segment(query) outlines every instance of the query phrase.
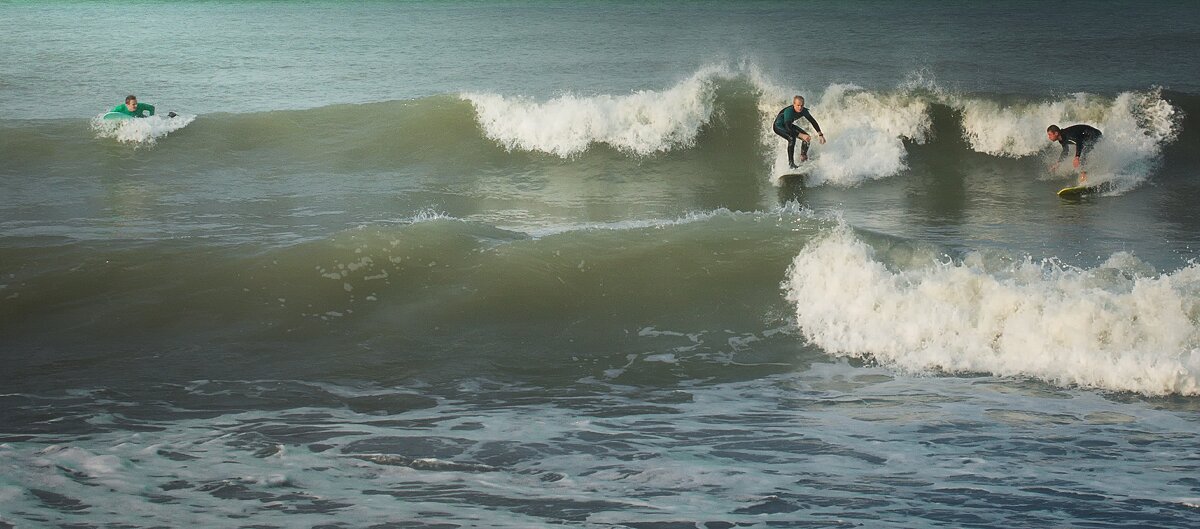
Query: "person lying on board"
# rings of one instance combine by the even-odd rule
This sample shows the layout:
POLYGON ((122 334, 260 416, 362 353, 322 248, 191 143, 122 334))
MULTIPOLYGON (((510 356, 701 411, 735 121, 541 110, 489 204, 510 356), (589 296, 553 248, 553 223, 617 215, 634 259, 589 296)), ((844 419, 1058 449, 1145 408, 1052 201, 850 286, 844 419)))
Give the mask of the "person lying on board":
MULTIPOLYGON (((117 105, 110 112, 120 113, 137 118, 153 116, 155 113, 155 106, 144 103, 139 103, 135 95, 128 95, 125 99, 125 103, 117 105)), ((175 112, 169 112, 167 117, 176 117, 175 112)))
POLYGON ((797 94, 793 99, 793 104, 783 109, 777 114, 773 126, 773 131, 788 141, 787 149, 789 165, 792 169, 798 168, 794 160, 794 152, 797 139, 802 140, 800 162, 806 162, 811 136, 804 130, 793 123, 802 117, 808 120, 819 135, 819 140, 822 145, 826 142, 820 127, 809 111, 804 106, 805 99, 797 94))
POLYGON ((1068 144, 1074 144, 1076 149, 1073 161, 1073 167, 1081 169, 1079 183, 1086 182, 1086 170, 1082 169, 1084 159, 1087 153, 1092 151, 1102 135, 1101 131, 1088 125, 1079 124, 1062 129, 1052 123, 1047 129, 1047 136, 1049 141, 1061 143, 1062 151, 1058 159, 1051 167, 1052 172, 1057 170, 1059 163, 1068 156, 1069 150, 1068 144))

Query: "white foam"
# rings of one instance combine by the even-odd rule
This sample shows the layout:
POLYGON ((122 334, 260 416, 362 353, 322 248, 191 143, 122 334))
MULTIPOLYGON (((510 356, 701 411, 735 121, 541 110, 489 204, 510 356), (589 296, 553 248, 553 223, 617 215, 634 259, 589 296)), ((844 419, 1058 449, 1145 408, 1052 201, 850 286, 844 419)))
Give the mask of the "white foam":
MULTIPOLYGON (((806 96, 806 106, 821 125, 827 141, 824 145, 820 144, 814 129, 803 119, 796 124, 814 136, 810 149, 810 160, 800 167, 807 176, 806 185, 823 185, 853 186, 869 180, 884 178, 895 175, 906 168, 906 151, 903 144, 904 138, 921 144, 926 141, 931 128, 929 104, 926 98, 914 95, 908 90, 891 93, 870 92, 854 85, 836 84, 828 86, 819 99, 806 96)), ((792 95, 805 95, 783 92, 769 81, 754 81, 764 93, 758 108, 766 124, 762 138, 763 144, 769 148, 772 174, 777 176, 795 171, 789 169, 784 140, 770 130, 770 124, 780 109, 789 103, 792 95)), ((797 144, 797 159, 800 148, 797 144)))
POLYGON ((1144 275, 1148 267, 1129 254, 1119 253, 1095 269, 1079 269, 1029 260, 1005 268, 989 269, 978 254, 959 262, 940 262, 931 254, 924 265, 893 270, 875 258, 874 250, 841 225, 803 250, 794 260, 784 285, 789 300, 794 304, 800 329, 809 340, 834 355, 874 358, 888 365, 916 371, 984 372, 1002 376, 1031 376, 1053 383, 1152 394, 1200 395, 1200 265, 1193 264, 1172 273, 1144 275))
POLYGON ((460 220, 441 211, 435 210, 431 208, 427 208, 420 211, 408 220, 413 224, 443 220, 460 220))
MULTIPOLYGON (((1116 181, 1118 193, 1135 185, 1151 173, 1161 148, 1178 134, 1180 111, 1162 98, 1160 90, 1123 93, 1113 98, 1079 93, 1057 100, 1006 105, 994 100, 953 94, 941 89, 927 72, 917 71, 893 91, 873 91, 849 84, 833 84, 818 92, 774 80, 753 63, 707 65, 669 89, 638 91, 622 95, 582 95, 570 93, 548 100, 484 93, 464 93, 459 96, 473 105, 484 135, 510 150, 548 153, 566 159, 602 143, 632 155, 647 155, 694 146, 698 133, 722 111, 715 104, 717 82, 732 79, 748 80, 758 94, 757 108, 762 124, 760 139, 773 184, 780 185, 777 176, 798 171, 807 175, 806 185, 852 186, 897 175, 907 168, 905 142, 926 143, 932 130, 931 104, 946 104, 961 112, 962 131, 974 151, 1005 157, 1045 156, 1048 166, 1059 148, 1045 139, 1046 125, 1088 123, 1104 131, 1104 140, 1089 161, 1089 180, 1095 183, 1116 181), (796 171, 788 168, 784 141, 771 131, 771 121, 795 94, 805 95, 810 109, 822 126, 828 143, 812 142, 809 161, 796 171)), ((1060 177, 1072 172, 1068 164, 1062 164, 1060 177)), ((802 119, 798 124, 810 132, 816 132, 802 119)))
POLYGON ((712 119, 715 95, 714 80, 731 76, 726 68, 719 66, 701 68, 697 73, 664 91, 643 90, 624 95, 607 95, 585 96, 566 94, 552 100, 541 102, 522 97, 512 97, 483 93, 465 93, 460 97, 472 103, 477 114, 477 120, 485 135, 508 149, 541 152, 566 157, 581 153, 596 143, 607 144, 622 151, 640 155, 645 155, 693 145, 700 128, 712 119))
POLYGON ((697 211, 689 212, 679 217, 671 219, 662 218, 658 219, 626 220, 622 221, 563 224, 535 229, 527 229, 523 232, 534 238, 542 238, 567 233, 585 231, 600 231, 604 230, 619 231, 669 227, 707 221, 719 217, 736 217, 744 214, 721 207, 710 211, 697 211))
MULTIPOLYGON (((1004 106, 994 101, 968 98, 951 98, 946 102, 961 111, 964 134, 973 150, 997 156, 1022 157, 1043 154, 1049 164, 1055 161, 1061 151, 1060 145, 1047 140, 1045 130, 1050 123, 1065 127, 1080 123, 1090 124, 1103 131, 1103 139, 1088 159, 1088 175, 1091 182, 1117 181, 1127 188, 1145 179, 1150 172, 1163 146, 1175 138, 1179 129, 1180 111, 1162 98, 1160 89, 1141 92, 1125 92, 1112 99, 1081 93, 1062 100, 1004 106)), ((1069 164, 1065 163, 1059 168, 1063 174, 1070 172, 1069 164)))
POLYGON ((192 122, 197 116, 180 114, 173 117, 168 117, 164 115, 156 115, 144 118, 116 120, 104 120, 101 115, 94 117, 91 122, 92 129, 98 138, 111 138, 124 143, 132 143, 152 145, 159 139, 166 137, 170 133, 183 128, 192 122))

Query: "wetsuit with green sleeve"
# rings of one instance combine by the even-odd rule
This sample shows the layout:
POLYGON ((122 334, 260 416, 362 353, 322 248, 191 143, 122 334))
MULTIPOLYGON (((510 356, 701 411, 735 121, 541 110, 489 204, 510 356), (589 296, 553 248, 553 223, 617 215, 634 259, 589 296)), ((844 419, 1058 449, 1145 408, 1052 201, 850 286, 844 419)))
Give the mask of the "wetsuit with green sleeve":
MULTIPOLYGON (((794 122, 801 118, 807 119, 818 133, 821 133, 820 126, 810 113, 807 107, 796 113, 794 106, 790 105, 780 111, 777 115, 773 125, 773 131, 788 141, 788 157, 790 166, 795 167, 794 158, 795 143, 800 134, 808 134, 805 130, 798 127, 794 122)), ((801 155, 806 157, 810 142, 804 141, 801 145, 801 155)))
POLYGON ((153 116, 155 112, 155 106, 139 102, 137 105, 135 110, 131 112, 125 104, 120 104, 113 108, 111 112, 121 113, 133 117, 142 117, 153 116))
POLYGON ((1062 147, 1062 151, 1059 160, 1060 162, 1068 156, 1069 152, 1068 144, 1075 144, 1076 148, 1075 156, 1082 162, 1086 152, 1090 152, 1101 138, 1102 134, 1100 130, 1084 124, 1080 124, 1061 129, 1059 133, 1059 137, 1058 141, 1062 147))

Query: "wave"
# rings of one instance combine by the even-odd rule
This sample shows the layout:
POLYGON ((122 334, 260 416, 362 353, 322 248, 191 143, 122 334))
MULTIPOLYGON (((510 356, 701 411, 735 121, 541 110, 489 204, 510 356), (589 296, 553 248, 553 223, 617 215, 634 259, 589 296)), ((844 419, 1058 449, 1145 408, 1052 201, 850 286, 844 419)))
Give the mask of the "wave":
POLYGON ((1155 166, 1163 147, 1176 139, 1182 127, 1182 110, 1163 99, 1161 88, 1140 92, 1124 92, 1111 99, 1089 94, 1076 94, 1061 100, 1005 105, 990 100, 965 97, 953 98, 949 103, 962 113, 962 124, 965 135, 974 151, 1002 157, 1025 157, 1043 154, 1049 162, 1058 158, 1059 146, 1046 141, 1044 130, 1050 124, 1059 124, 1064 127, 1080 123, 1090 124, 1102 130, 1104 137, 1088 160, 1089 180, 1094 183, 1115 182, 1119 190, 1131 188, 1146 178, 1155 166))
POLYGON ((731 72, 721 67, 708 67, 666 91, 645 90, 618 96, 604 94, 590 97, 567 94, 549 101, 539 102, 520 97, 506 97, 494 94, 466 93, 461 96, 474 106, 478 122, 486 136, 511 150, 518 149, 543 152, 565 157, 579 154, 594 144, 602 143, 632 154, 643 155, 694 145, 697 134, 713 118, 715 94, 714 80, 732 78, 731 72))
MULTIPOLYGON (((420 363, 455 370, 460 363, 499 360, 505 365, 559 365, 564 350, 579 355, 584 344, 604 353, 653 350, 670 370, 682 362, 693 376, 716 376, 739 344, 764 342, 792 316, 800 333, 816 347, 802 347, 784 335, 755 353, 786 362, 801 354, 869 357, 887 365, 915 371, 973 372, 1032 377, 1054 383, 1151 394, 1200 394, 1200 264, 1161 274, 1129 254, 1117 253, 1096 268, 1082 269, 995 254, 970 254, 956 261, 939 256, 937 250, 904 241, 877 240, 791 204, 774 211, 741 213, 720 209, 665 219, 581 225, 528 233, 425 211, 408 218, 344 231, 330 237, 287 244, 198 244, 196 240, 74 242, 12 245, 0 249, 0 258, 14 270, 0 285, 0 326, 7 338, 0 351, 32 366, 14 365, 14 373, 39 373, 34 365, 60 354, 105 356, 121 350, 138 359, 148 353, 190 355, 197 342, 255 350, 228 369, 268 369, 285 360, 296 369, 327 369, 326 352, 354 342, 365 350, 396 351, 398 364, 420 363), (479 355, 480 344, 496 344, 496 356, 479 355), (679 343, 645 348, 645 340, 679 343), (788 295, 778 296, 781 279, 788 295)), ((215 363, 203 378, 230 376, 215 363)), ((94 376, 89 363, 80 361, 79 376, 94 376)), ((61 374, 57 364, 46 364, 45 376, 61 374)), ((581 376, 569 369, 553 376, 581 376)))
POLYGON ((893 252, 876 250, 842 225, 810 243, 793 260, 784 288, 795 309, 796 321, 806 338, 832 355, 873 358, 885 364, 913 371, 980 372, 1003 376, 1027 376, 1058 384, 1151 394, 1200 395, 1200 263, 1162 274, 1127 253, 1117 253, 1094 269, 1073 268, 1050 261, 1002 261, 974 253, 956 262, 937 258, 934 253, 906 248, 893 252))
MULTIPOLYGON (((619 96, 604 94, 588 97, 569 94, 544 102, 493 94, 465 93, 461 97, 474 105, 478 123, 485 136, 507 149, 545 153, 566 158, 580 155, 593 146, 604 144, 631 155, 643 156, 695 147, 707 127, 735 122, 741 127, 759 131, 760 153, 764 153, 772 175, 788 174, 786 156, 770 126, 778 110, 789 102, 794 90, 778 86, 753 66, 708 66, 672 87, 661 91, 641 91, 619 96), (755 108, 756 112, 732 116, 729 109, 755 108)), ((809 97, 809 103, 833 141, 814 149, 814 157, 806 170, 814 175, 809 184, 855 185, 865 180, 892 176, 905 168, 903 141, 925 142, 930 132, 929 101, 903 93, 874 93, 853 85, 836 84, 827 88, 818 98, 809 97)))
POLYGON ((1090 123, 1103 130, 1106 138, 1135 143, 1138 148, 1153 148, 1174 138, 1178 131, 1180 110, 1163 99, 1161 89, 1156 88, 1143 92, 1125 92, 1111 99, 1081 92, 1060 100, 1005 105, 997 101, 968 97, 951 97, 949 103, 963 114, 962 122, 965 135, 974 151, 998 156, 1017 157, 1031 156, 1046 150, 1045 128, 1050 124, 1060 124, 1065 127, 1077 123, 1090 123))
POLYGON ((814 93, 779 84, 753 65, 708 66, 664 91, 640 91, 625 95, 602 94, 589 97, 570 94, 546 101, 481 93, 467 93, 459 96, 473 105, 482 134, 507 150, 543 153, 565 158, 577 157, 596 145, 607 145, 632 156, 646 156, 695 147, 707 128, 733 123, 758 130, 762 160, 771 176, 797 172, 789 169, 782 140, 769 127, 776 113, 796 95, 802 95, 825 132, 828 144, 812 146, 811 160, 798 171, 808 175, 807 185, 851 186, 900 174, 907 168, 907 144, 924 144, 934 139, 932 115, 938 107, 950 109, 959 117, 960 133, 972 151, 998 157, 1018 158, 1050 154, 1056 147, 1044 139, 1047 124, 1086 122, 1105 130, 1106 141, 1092 157, 1090 172, 1095 183, 1116 180, 1130 188, 1150 173, 1163 146, 1175 140, 1181 130, 1183 111, 1166 100, 1160 88, 1126 92, 1110 97, 1080 93, 1059 99, 957 94, 938 87, 934 81, 923 78, 906 82, 892 91, 873 91, 851 84, 834 84, 814 93), (741 97, 756 111, 733 116, 731 109, 745 109, 741 97))
POLYGON ((455 370, 458 361, 477 361, 480 344, 496 344, 508 365, 530 355, 539 363, 559 363, 564 349, 581 353, 569 340, 594 344, 605 351, 622 350, 629 332, 652 327, 689 336, 717 336, 684 341, 690 348, 709 338, 705 351, 732 347, 728 340, 763 331, 762 315, 744 307, 787 312, 774 285, 801 242, 826 222, 794 208, 762 213, 739 213, 717 210, 652 222, 580 226, 570 231, 530 234, 426 211, 407 219, 344 231, 330 237, 276 247, 250 243, 207 245, 185 240, 79 243, 0 248, 0 261, 49 265, 24 267, 0 286, 0 327, 8 338, 0 352, 25 350, 78 351, 81 356, 95 351, 186 350, 199 341, 226 344, 290 344, 270 350, 306 359, 297 365, 323 362, 326 352, 345 339, 416 358, 445 355, 433 363, 455 370), (47 335, 46 328, 69 328, 72 332, 47 335))
POLYGON ((169 134, 185 127, 196 119, 195 115, 180 114, 173 116, 156 115, 138 119, 104 120, 101 114, 91 119, 91 127, 97 138, 107 138, 114 139, 120 142, 147 145, 152 145, 169 134))
MULTIPOLYGON (((806 99, 828 140, 828 144, 812 146, 814 154, 802 171, 812 176, 805 182, 809 185, 831 184, 845 186, 855 185, 871 179, 878 179, 896 175, 907 168, 905 161, 907 154, 903 141, 925 143, 931 130, 930 101, 904 93, 874 93, 853 85, 836 84, 827 88, 815 101, 810 97, 806 99)), ((771 165, 773 174, 780 175, 790 172, 785 150, 780 148, 782 140, 769 129, 770 121, 783 106, 778 101, 789 101, 790 96, 759 103, 760 112, 767 120, 768 126, 763 135, 763 144, 773 153, 771 165)), ((813 132, 806 123, 800 122, 801 127, 813 132)))
POLYGON ((1002 160, 1019 158, 1049 179, 1044 168, 1059 148, 1044 139, 1047 124, 1085 122, 1101 127, 1106 138, 1091 158, 1088 175, 1095 181, 1118 181, 1117 193, 1144 182, 1163 162, 1163 147, 1178 141, 1188 116, 1200 108, 1195 96, 1167 95, 1158 87, 1108 96, 1081 93, 1063 97, 955 93, 939 88, 934 81, 909 82, 890 90, 870 90, 850 84, 834 84, 815 91, 776 81, 753 65, 707 65, 668 88, 619 94, 566 94, 546 100, 489 93, 467 93, 410 100, 243 114, 215 114, 193 123, 197 116, 89 123, 100 141, 80 142, 76 120, 0 121, 0 144, 12 154, 8 171, 45 174, 48 162, 72 168, 110 154, 111 139, 137 145, 154 144, 187 126, 188 133, 173 156, 184 166, 202 169, 207 166, 243 168, 263 164, 279 170, 370 171, 420 166, 437 175, 485 166, 526 171, 531 165, 597 161, 638 165, 648 160, 703 159, 706 166, 735 167, 779 185, 778 176, 788 172, 784 144, 770 129, 774 116, 795 94, 805 95, 829 142, 812 146, 810 161, 803 167, 807 185, 851 186, 904 174, 914 145, 946 143, 945 148, 966 149, 1002 160), (950 114, 954 121, 940 122, 936 117, 950 114))

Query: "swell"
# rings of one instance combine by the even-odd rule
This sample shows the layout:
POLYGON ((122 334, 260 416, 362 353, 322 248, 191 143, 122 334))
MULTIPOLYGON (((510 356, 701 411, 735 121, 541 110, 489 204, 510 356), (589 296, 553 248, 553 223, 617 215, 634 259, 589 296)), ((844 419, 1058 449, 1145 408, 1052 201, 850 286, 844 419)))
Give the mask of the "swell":
MULTIPOLYGON (((12 272, 0 288, 0 320, 6 339, 0 350, 10 366, 13 382, 29 383, 43 377, 124 377, 168 357, 178 361, 155 376, 178 380, 259 375, 402 377, 436 372, 451 376, 527 370, 553 377, 595 375, 628 362, 625 356, 665 346, 682 348, 701 372, 714 370, 711 359, 731 352, 730 340, 762 339, 766 330, 784 325, 785 310, 776 287, 789 258, 822 223, 799 213, 750 214, 716 211, 682 219, 630 225, 593 226, 537 236, 429 214, 402 225, 363 227, 320 240, 273 248, 253 245, 198 245, 193 241, 78 243, 0 249, 12 272), (598 365, 579 359, 604 358, 598 365)), ((791 345, 774 349, 781 359, 796 358, 791 345)))
POLYGON ((709 212, 672 220, 585 226, 534 235, 436 215, 422 215, 404 224, 367 226, 315 241, 272 247, 168 241, 10 245, 0 253, 10 272, 0 286, 0 319, 6 340, 0 349, 14 384, 37 384, 46 377, 135 381, 151 365, 163 380, 292 377, 394 379, 516 375, 568 380, 612 376, 654 385, 682 379, 739 377, 752 363, 784 366, 826 355, 868 358, 902 370, 1028 377, 1055 384, 1160 395, 1200 393, 1200 269, 1193 263, 1165 273, 1121 251, 1093 268, 1078 268, 990 249, 951 259, 927 244, 869 234, 789 207, 768 213, 709 212), (792 338, 790 328, 802 334, 812 346, 792 338))

